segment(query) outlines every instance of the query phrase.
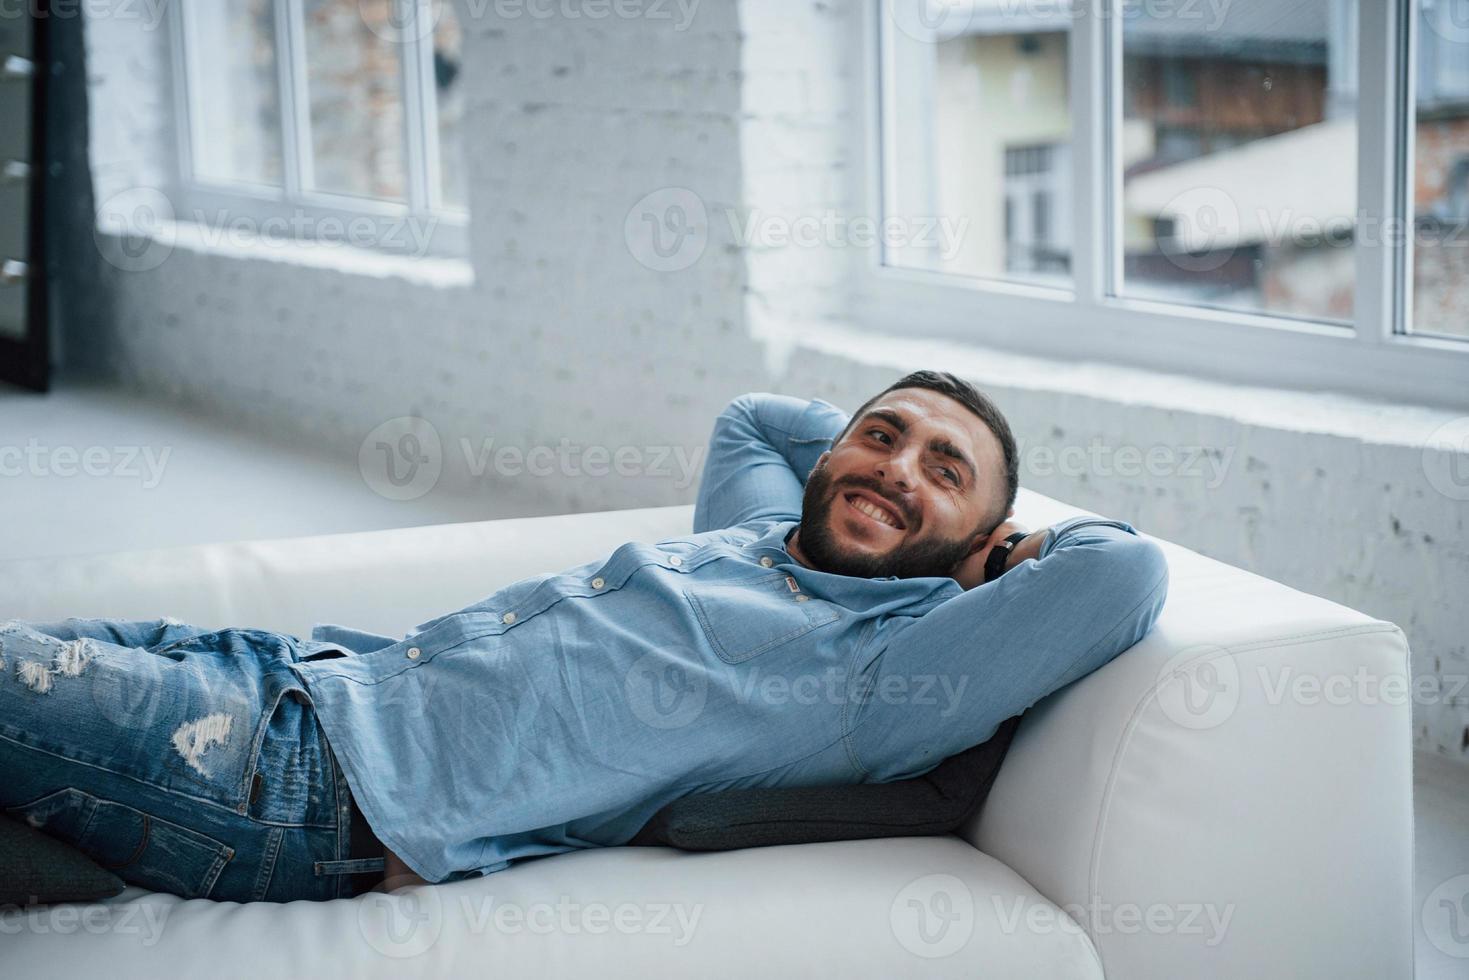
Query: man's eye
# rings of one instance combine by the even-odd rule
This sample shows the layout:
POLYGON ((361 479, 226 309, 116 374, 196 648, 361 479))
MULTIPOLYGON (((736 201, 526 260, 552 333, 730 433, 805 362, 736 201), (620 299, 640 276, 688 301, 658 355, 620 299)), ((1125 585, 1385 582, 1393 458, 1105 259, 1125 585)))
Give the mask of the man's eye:
POLYGON ((886 444, 890 443, 891 440, 887 433, 880 429, 869 429, 869 434, 881 439, 886 444))
POLYGON ((940 469, 944 476, 956 485, 960 482, 956 471, 946 467, 940 469))

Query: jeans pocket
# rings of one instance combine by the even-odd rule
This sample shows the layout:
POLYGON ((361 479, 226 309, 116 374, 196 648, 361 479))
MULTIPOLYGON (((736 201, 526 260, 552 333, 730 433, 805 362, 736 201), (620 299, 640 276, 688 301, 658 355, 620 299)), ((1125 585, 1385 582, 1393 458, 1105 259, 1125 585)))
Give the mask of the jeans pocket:
POLYGON ((233 849, 206 835, 119 802, 103 799, 71 787, 54 792, 29 803, 7 808, 6 812, 73 846, 103 867, 135 885, 188 898, 207 897, 228 861, 235 855, 233 849))

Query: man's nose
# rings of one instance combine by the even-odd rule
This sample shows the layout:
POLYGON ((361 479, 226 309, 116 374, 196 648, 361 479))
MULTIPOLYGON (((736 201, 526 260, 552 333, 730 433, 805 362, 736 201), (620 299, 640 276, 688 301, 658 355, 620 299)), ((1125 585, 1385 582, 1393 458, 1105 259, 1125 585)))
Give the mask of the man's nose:
POLYGON ((885 482, 906 493, 912 491, 916 485, 917 461, 905 453, 890 457, 879 463, 876 468, 877 475, 885 482))

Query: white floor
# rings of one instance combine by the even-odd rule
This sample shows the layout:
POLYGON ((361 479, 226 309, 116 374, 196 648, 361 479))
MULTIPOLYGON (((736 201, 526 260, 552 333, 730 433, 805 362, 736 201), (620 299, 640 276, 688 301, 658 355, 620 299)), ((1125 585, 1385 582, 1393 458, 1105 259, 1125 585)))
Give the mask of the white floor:
MULTIPOLYGON (((532 503, 450 495, 436 490, 414 501, 393 502, 371 491, 352 461, 335 461, 230 431, 225 427, 117 393, 90 387, 65 386, 45 397, 0 385, 0 557, 80 554, 226 540, 327 533, 534 514, 532 503), (81 471, 86 450, 100 448, 92 457, 93 476, 81 471), (138 449, 128 466, 123 457, 131 447, 138 449), (68 463, 67 447, 78 457, 68 463)), ((1415 758, 1417 978, 1427 980, 1469 977, 1469 943, 1445 942, 1447 953, 1429 940, 1422 923, 1446 896, 1433 890, 1456 876, 1469 876, 1469 766, 1420 752, 1415 758), (1423 908, 1433 895, 1434 909, 1423 908)), ((1469 925, 1469 896, 1458 889, 1451 894, 1469 925)))

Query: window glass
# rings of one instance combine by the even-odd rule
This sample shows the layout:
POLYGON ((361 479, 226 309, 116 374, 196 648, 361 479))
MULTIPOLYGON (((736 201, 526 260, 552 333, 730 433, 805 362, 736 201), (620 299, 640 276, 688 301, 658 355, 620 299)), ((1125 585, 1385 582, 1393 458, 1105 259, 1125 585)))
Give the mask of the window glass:
POLYGON ((1237 0, 1212 10, 1203 5, 1128 5, 1123 25, 1120 157, 1123 170, 1119 211, 1124 295, 1241 311, 1347 322, 1353 317, 1354 242, 1374 230, 1357 227, 1356 160, 1356 4, 1336 0, 1237 0))
POLYGON ((1411 191, 1414 225, 1411 331, 1462 338, 1469 337, 1469 0, 1423 0, 1418 28, 1416 94, 1412 131, 1415 163, 1411 191))
POLYGON ((195 175, 212 180, 280 185, 282 178, 281 122, 276 53, 276 37, 271 0, 236 0, 230 3, 191 4, 186 11, 186 25, 194 69, 188 80, 192 112, 192 158, 195 175))
POLYGON ((392 0, 303 0, 308 98, 314 173, 313 190, 399 201, 406 197, 402 66, 399 24, 392 0))
POLYGON ((998 2, 951 5, 892 0, 885 7, 890 97, 884 121, 886 154, 884 259, 890 265, 959 275, 1063 286, 1070 285, 1071 124, 1067 91, 1067 55, 1073 15, 1067 2, 1021 4, 998 2))

